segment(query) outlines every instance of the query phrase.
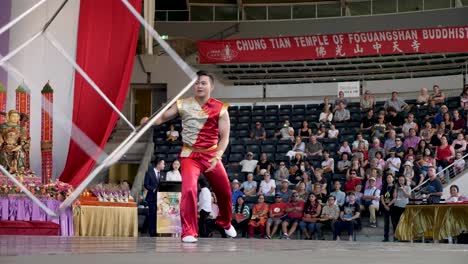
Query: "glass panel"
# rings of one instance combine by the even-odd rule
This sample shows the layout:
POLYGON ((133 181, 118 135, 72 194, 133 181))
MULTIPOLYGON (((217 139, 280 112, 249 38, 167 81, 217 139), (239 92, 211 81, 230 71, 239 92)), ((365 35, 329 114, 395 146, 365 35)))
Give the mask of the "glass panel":
POLYGON ((266 20, 266 7, 264 6, 252 6, 250 7, 246 7, 244 8, 245 14, 245 19, 248 20, 266 20))
POLYGON ((237 12, 238 8, 235 6, 215 6, 215 20, 218 21, 236 21, 238 20, 238 16, 237 12))
POLYGON ((452 0, 424 0, 424 9, 427 10, 435 9, 450 8, 450 1, 452 0))
POLYGON ((168 21, 189 21, 189 11, 169 11, 168 14, 168 21))
POLYGON ((190 8, 191 16, 191 20, 194 21, 212 21, 213 19, 213 6, 191 6, 190 8))
POLYGON ((468 6, 468 0, 461 0, 463 5, 466 6, 468 6))
POLYGON ((155 14, 155 21, 166 21, 167 19, 167 12, 165 11, 156 11, 155 14))
POLYGON ((316 5, 306 5, 302 6, 293 6, 293 17, 294 19, 311 18, 315 18, 316 14, 316 5))
POLYGON ((371 13, 371 1, 367 1, 365 2, 349 2, 348 6, 351 14, 353 16, 366 15, 370 15, 371 13))
POLYGON ((374 0, 373 3, 373 14, 379 14, 392 13, 396 13, 396 4, 397 4, 396 0, 374 0))
POLYGON ((398 12, 407 12, 422 11, 423 9, 423 0, 398 0, 398 12))
POLYGON ((268 18, 269 20, 282 19, 290 19, 291 17, 291 11, 290 6, 269 6, 268 9, 268 18))
POLYGON ((318 4, 317 7, 317 16, 320 17, 337 17, 341 16, 341 4, 339 3, 335 4, 318 4))

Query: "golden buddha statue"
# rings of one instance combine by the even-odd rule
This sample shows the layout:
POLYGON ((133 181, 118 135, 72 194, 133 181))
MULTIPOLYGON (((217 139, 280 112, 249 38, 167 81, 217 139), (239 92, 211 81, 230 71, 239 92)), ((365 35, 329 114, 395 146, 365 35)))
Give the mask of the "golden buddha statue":
POLYGON ((23 174, 27 168, 26 167, 26 158, 29 152, 29 140, 28 140, 25 128, 20 123, 21 114, 15 110, 10 110, 7 115, 7 122, 0 124, 0 164, 6 168, 10 173, 23 174))

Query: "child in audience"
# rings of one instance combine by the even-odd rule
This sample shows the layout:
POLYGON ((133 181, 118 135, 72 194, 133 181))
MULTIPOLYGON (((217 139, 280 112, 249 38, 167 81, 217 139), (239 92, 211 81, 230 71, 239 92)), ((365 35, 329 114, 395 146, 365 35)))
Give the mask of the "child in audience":
POLYGON ((456 175, 464 170, 465 166, 465 161, 466 160, 462 159, 462 154, 461 152, 457 152, 456 155, 456 159, 454 167, 454 171, 455 175, 456 175))
POLYGON ((343 142, 339 150, 338 149, 338 154, 340 155, 345 152, 350 154, 351 155, 352 153, 350 148, 349 143, 348 141, 343 141, 343 142))

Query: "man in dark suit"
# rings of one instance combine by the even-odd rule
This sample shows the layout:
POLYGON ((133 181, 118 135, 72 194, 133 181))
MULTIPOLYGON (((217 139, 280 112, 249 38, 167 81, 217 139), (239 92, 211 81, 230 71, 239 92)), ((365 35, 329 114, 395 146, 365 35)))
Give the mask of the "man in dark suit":
POLYGON ((145 175, 144 184, 145 189, 147 190, 146 201, 148 204, 149 209, 148 222, 148 226, 149 234, 152 238, 156 236, 156 210, 157 194, 158 188, 162 178, 165 165, 165 160, 160 160, 154 163, 157 165, 154 167, 150 165, 145 175))

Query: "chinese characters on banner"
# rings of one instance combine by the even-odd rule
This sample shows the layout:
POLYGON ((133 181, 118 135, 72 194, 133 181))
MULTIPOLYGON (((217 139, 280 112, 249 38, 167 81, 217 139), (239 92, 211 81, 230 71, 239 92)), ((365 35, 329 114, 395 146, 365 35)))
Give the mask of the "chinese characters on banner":
POLYGON ((207 64, 216 63, 266 62, 277 61, 311 60, 315 59, 332 58, 394 54, 403 54, 451 52, 468 52, 468 26, 461 27, 447 27, 420 29, 413 29, 367 32, 361 32, 318 35, 265 38, 228 40, 198 41, 199 62, 207 64))

